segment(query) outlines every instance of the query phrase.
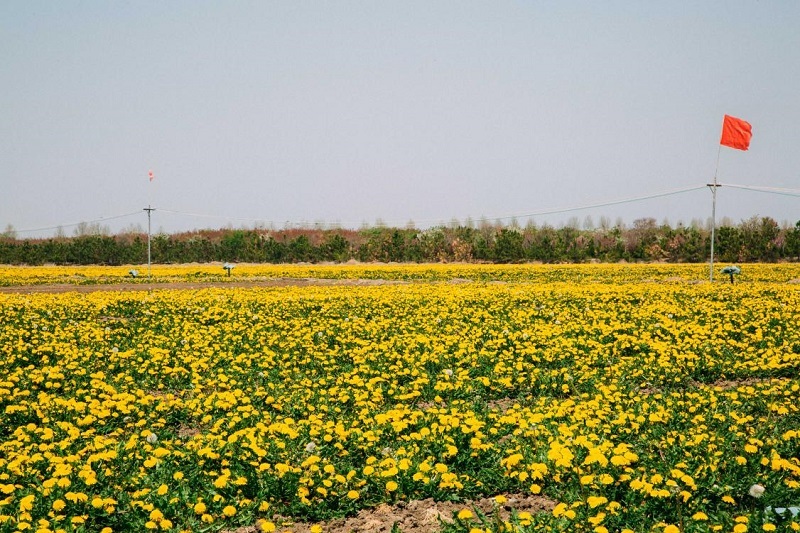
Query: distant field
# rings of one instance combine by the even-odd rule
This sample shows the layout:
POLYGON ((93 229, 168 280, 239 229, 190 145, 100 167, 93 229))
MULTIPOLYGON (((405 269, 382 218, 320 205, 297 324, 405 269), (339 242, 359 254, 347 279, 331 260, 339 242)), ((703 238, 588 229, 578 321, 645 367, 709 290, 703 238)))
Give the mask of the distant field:
MULTIPOLYGON (((134 265, 114 267, 94 266, 54 267, 38 267, 0 266, 0 287, 39 284, 59 284, 82 285, 132 283, 210 282, 263 281, 281 279, 349 279, 405 281, 446 281, 571 282, 577 283, 590 282, 617 283, 660 282, 672 283, 706 281, 709 277, 708 264, 659 264, 505 265, 456 264, 355 264, 333 265, 289 265, 247 264, 235 265, 229 277, 221 264, 175 265, 153 265, 150 277, 146 265, 134 265), (137 276, 133 277, 130 271, 136 271, 137 276)), ((743 272, 736 279, 743 282, 800 282, 800 263, 743 265, 743 272)), ((728 277, 716 270, 715 280, 727 282, 728 277)))
POLYGON ((711 285, 706 265, 456 265, 236 266, 229 279, 220 265, 154 266, 151 282, 144 267, 0 267, 0 287, 60 285, 59 293, 0 293, 0 531, 232 531, 256 524, 266 532, 294 521, 296 530, 344 531, 340 518, 382 505, 408 501, 455 501, 450 522, 435 526, 448 532, 505 531, 790 531, 800 529, 800 519, 765 509, 800 506, 800 289, 800 265, 744 265, 733 286, 722 275, 711 285), (305 278, 404 282, 379 284, 295 283, 259 287, 268 280, 305 278), (536 506, 500 514, 511 503, 535 496, 536 506), (148 284, 164 290, 122 292, 119 283, 148 284), (68 288, 100 284, 111 290, 81 294, 68 288), (194 282, 232 284, 220 287, 193 286, 194 282))

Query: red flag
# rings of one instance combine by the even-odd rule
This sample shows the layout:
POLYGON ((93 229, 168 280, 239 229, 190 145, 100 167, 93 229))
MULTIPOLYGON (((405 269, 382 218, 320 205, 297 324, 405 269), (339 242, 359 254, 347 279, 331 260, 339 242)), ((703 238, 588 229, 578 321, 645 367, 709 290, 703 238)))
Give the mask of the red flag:
POLYGON ((149 181, 152 182, 154 178, 154 174, 152 170, 150 170, 148 174, 149 176, 149 181))
POLYGON ((724 115, 721 140, 719 144, 732 148, 742 150, 748 150, 749 145, 752 135, 752 127, 748 122, 728 115, 724 115))

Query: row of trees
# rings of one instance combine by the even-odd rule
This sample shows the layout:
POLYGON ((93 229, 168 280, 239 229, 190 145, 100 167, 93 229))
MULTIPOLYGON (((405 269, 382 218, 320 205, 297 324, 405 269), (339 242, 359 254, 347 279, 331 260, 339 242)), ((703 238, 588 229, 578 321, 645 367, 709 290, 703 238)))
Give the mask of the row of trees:
MULTIPOLYGON (((631 261, 704 262, 709 258, 710 231, 697 225, 672 227, 649 218, 635 221, 632 227, 617 226, 591 229, 529 225, 525 227, 483 224, 479 227, 465 226, 438 227, 424 230, 379 227, 355 231, 345 230, 299 229, 279 231, 234 229, 155 235, 151 243, 153 261, 157 263, 174 263, 219 261, 285 263, 308 262, 343 262, 353 259, 365 262, 487 262, 510 263, 532 261, 550 262, 631 261)), ((147 261, 147 236, 143 233, 129 233, 118 235, 96 234, 33 240, 21 240, 9 235, 0 238, 0 264, 137 264, 147 261)), ((718 261, 739 262, 800 260, 800 221, 793 227, 780 227, 771 217, 754 217, 738 224, 719 227, 716 232, 715 253, 718 261)))

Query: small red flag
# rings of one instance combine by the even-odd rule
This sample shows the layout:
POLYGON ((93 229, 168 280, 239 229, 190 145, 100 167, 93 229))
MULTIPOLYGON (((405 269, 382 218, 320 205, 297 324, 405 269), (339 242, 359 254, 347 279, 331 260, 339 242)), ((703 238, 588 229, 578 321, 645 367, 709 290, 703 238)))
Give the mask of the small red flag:
POLYGON ((152 170, 150 170, 148 174, 149 176, 149 181, 152 182, 154 178, 154 174, 152 170))
POLYGON ((749 123, 741 119, 727 115, 724 115, 721 140, 719 144, 732 148, 742 150, 748 150, 749 145, 752 135, 752 128, 749 123))

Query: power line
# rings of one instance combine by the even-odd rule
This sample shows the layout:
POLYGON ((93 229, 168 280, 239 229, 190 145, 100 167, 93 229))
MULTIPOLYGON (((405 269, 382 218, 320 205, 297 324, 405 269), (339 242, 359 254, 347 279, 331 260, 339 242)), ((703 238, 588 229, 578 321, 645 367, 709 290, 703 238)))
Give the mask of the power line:
POLYGON ((163 208, 159 208, 159 212, 173 214, 195 217, 225 220, 231 220, 245 222, 263 222, 266 221, 262 218, 233 217, 221 215, 212 215, 206 214, 185 212, 163 208))
POLYGON ((702 185, 667 191, 650 195, 622 199, 599 203, 573 207, 545 210, 519 215, 512 215, 501 217, 492 217, 496 220, 501 220, 513 218, 519 218, 557 214, 596 208, 629 203, 685 193, 698 190, 705 189, 706 185, 702 185))
POLYGON ((96 223, 123 218, 135 215, 140 215, 141 211, 136 211, 128 213, 100 218, 92 220, 76 222, 75 223, 61 224, 54 226, 14 230, 17 233, 26 233, 51 230, 62 228, 78 226, 78 225, 96 223))
POLYGON ((793 197, 800 197, 800 189, 781 188, 773 187, 730 184, 726 184, 723 186, 728 187, 765 193, 793 197))
MULTIPOLYGON (((665 191, 647 195, 619 199, 596 203, 576 206, 546 209, 520 214, 486 217, 494 220, 505 220, 566 213, 636 202, 675 195, 705 189, 708 185, 700 185, 665 191)), ((159 208, 159 212, 169 214, 211 219, 256 223, 274 223, 263 218, 247 217, 236 217, 188 212, 163 208, 159 208)), ((14 230, 18 233, 29 233, 77 226, 83 224, 98 223, 138 215, 142 212, 138 210, 132 212, 90 220, 44 227, 14 230)), ((732 184, 720 184, 721 186, 792 197, 800 197, 800 189, 783 188, 763 186, 732 184)), ((431 223, 442 222, 443 219, 422 219, 420 223, 431 223)), ((391 221, 386 225, 399 224, 403 222, 391 221)), ((335 226, 346 226, 346 223, 336 222, 335 226)), ((291 225, 299 225, 295 222, 287 222, 291 225)))
MULTIPOLYGON (((641 201, 674 195, 705 189, 706 185, 701 185, 666 191, 648 195, 614 200, 599 203, 577 206, 542 210, 523 214, 496 216, 498 217, 489 217, 494 220, 503 220, 515 218, 522 218, 564 213, 641 201)), ((223 216, 184 212, 175 210, 160 208, 159 212, 196 217, 248 222, 273 222, 260 218, 231 217, 223 216)), ((439 222, 443 219, 424 219, 417 222, 439 222)), ((393 223, 398 221, 389 221, 393 223)))

